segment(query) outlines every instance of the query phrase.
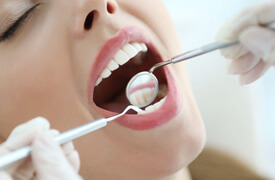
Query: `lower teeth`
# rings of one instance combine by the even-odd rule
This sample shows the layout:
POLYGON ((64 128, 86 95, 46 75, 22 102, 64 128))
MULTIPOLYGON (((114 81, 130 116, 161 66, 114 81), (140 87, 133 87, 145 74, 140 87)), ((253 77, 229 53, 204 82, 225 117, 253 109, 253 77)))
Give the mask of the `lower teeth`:
POLYGON ((166 97, 165 97, 158 102, 145 108, 145 110, 143 111, 138 112, 138 114, 145 114, 157 111, 164 103, 166 99, 166 97))

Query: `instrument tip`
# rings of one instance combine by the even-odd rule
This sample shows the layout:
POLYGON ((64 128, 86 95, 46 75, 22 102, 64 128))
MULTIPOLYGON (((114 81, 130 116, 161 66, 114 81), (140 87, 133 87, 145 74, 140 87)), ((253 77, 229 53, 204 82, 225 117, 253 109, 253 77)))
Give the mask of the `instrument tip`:
POLYGON ((127 106, 123 112, 117 115, 107 118, 108 123, 109 122, 114 120, 126 114, 129 110, 133 110, 137 112, 137 113, 143 110, 141 110, 141 109, 136 106, 132 105, 128 105, 130 106, 127 106))
POLYGON ((125 109, 128 109, 126 112, 131 109, 137 112, 137 113, 143 111, 141 109, 136 106, 132 105, 129 106, 125 109))

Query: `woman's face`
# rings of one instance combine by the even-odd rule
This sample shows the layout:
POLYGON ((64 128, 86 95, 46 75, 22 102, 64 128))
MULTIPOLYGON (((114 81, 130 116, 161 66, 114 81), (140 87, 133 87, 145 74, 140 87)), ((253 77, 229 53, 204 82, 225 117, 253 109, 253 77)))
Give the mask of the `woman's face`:
MULTIPOLYGON (((124 95, 125 86, 130 77, 142 70, 148 70, 153 64, 170 58, 181 52, 179 43, 174 26, 171 21, 164 6, 160 0, 44 0, 0 0, 0 31, 1 35, 0 52, 0 120, 0 135, 5 139, 14 126, 37 116, 43 116, 51 122, 52 128, 62 131, 93 121, 98 118, 112 115, 116 112, 121 112, 127 105, 124 95), (109 77, 111 68, 112 73, 109 77)), ((167 66, 156 73, 162 85, 162 91, 157 100, 162 102, 148 108, 146 114, 140 115, 131 114, 111 123, 106 127, 79 139, 75 143, 80 153, 82 164, 81 172, 84 177, 100 179, 150 179, 165 177, 188 165, 200 152, 204 143, 204 128, 192 96, 183 64, 167 66)))

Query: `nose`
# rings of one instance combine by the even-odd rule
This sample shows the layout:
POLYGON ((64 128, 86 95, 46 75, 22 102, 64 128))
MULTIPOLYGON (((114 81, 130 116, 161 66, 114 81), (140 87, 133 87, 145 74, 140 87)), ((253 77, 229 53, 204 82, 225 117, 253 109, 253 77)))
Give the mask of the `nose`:
POLYGON ((96 18, 100 18, 109 16, 110 15, 115 14, 118 8, 118 4, 117 4, 116 0, 75 0, 75 3, 73 17, 74 21, 73 26, 73 34, 77 37, 82 37, 89 31, 93 29, 93 26, 95 22, 96 18))

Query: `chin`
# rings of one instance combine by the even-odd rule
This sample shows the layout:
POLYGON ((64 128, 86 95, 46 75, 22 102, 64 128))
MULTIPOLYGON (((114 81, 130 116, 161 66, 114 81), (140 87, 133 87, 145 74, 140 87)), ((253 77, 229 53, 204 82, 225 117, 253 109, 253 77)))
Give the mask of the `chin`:
POLYGON ((157 178, 166 177, 173 174, 186 167, 200 154, 204 147, 205 143, 205 129, 200 114, 197 110, 196 106, 187 99, 185 100, 180 101, 185 104, 186 110, 181 111, 170 121, 164 125, 153 130, 148 137, 152 144, 151 149, 147 149, 144 156, 143 161, 140 162, 136 168, 142 167, 142 172, 148 173, 147 175, 153 178, 157 178), (150 139, 150 135, 152 137, 157 137, 155 138, 150 139))

